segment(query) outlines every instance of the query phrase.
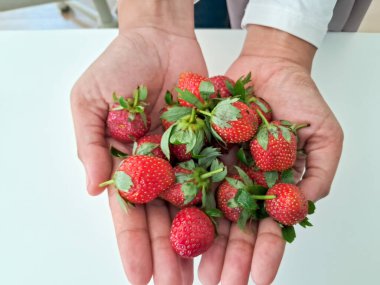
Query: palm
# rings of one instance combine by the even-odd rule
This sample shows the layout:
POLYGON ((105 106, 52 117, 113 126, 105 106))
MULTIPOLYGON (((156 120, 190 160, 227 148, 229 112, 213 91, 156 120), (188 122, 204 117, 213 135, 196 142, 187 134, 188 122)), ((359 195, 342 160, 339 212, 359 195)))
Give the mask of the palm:
MULTIPOLYGON (((203 57, 196 39, 180 37, 150 28, 141 28, 132 30, 118 36, 98 59, 92 64, 75 85, 72 95, 72 109, 75 125, 79 156, 85 165, 87 176, 88 192, 95 195, 101 192, 98 186, 100 182, 108 180, 113 170, 118 164, 116 160, 112 161, 108 152, 109 143, 127 152, 128 147, 106 137, 105 122, 114 90, 118 95, 130 96, 132 90, 141 84, 147 85, 149 92, 149 106, 147 110, 150 114, 152 119, 152 132, 161 132, 159 113, 164 104, 164 94, 173 88, 181 71, 191 71, 202 74, 207 75, 207 71, 203 57)), ((113 195, 114 191, 109 191, 110 205, 113 217, 121 256, 126 274, 133 284, 146 284, 153 274, 157 284, 191 284, 193 276, 192 262, 180 260, 171 249, 168 236, 170 227, 170 219, 174 212, 159 201, 151 203, 145 207, 141 206, 131 209, 127 216, 120 208, 113 195)))
MULTIPOLYGON (((299 185, 309 200, 317 200, 327 195, 337 167, 342 147, 343 133, 333 114, 319 92, 307 71, 298 65, 279 59, 263 58, 252 56, 241 56, 230 68, 226 75, 237 80, 241 75, 252 72, 255 94, 267 100, 274 110, 274 119, 285 119, 296 123, 309 122, 311 126, 299 131, 299 149, 303 149, 307 155, 297 159, 295 169, 297 174, 296 179, 301 178, 302 173, 306 170, 299 185)), ((203 256, 200 269, 200 277, 205 284, 213 284, 220 276, 224 284, 246 284, 250 270, 256 284, 270 284, 276 275, 284 250, 285 243, 282 238, 280 228, 270 219, 266 219, 243 232, 234 225, 229 228, 227 223, 223 222, 221 229, 221 236, 216 244, 203 256), (215 265, 215 257, 225 261, 215 265)))

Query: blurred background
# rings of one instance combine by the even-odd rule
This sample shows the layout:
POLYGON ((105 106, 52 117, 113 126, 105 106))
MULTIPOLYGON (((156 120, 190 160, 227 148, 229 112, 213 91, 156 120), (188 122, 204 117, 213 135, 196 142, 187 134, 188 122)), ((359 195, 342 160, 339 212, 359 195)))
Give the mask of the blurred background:
MULTIPOLYGON (((29 30, 52 29, 67 29, 90 28, 104 28, 117 26, 117 0, 90 0, 68 1, 55 2, 50 0, 0 0, 0 30, 29 30)), ((373 0, 359 27, 359 32, 380 32, 380 0, 373 0)), ((207 1, 201 1, 196 5, 195 18, 201 18, 200 5, 207 5, 207 1)), ((220 11, 214 11, 217 17, 226 17, 226 7, 221 7, 220 11)), ((198 27, 206 27, 199 23, 198 27)), ((202 9, 204 12, 208 9, 202 9)), ((227 27, 222 26, 216 28, 227 27)))

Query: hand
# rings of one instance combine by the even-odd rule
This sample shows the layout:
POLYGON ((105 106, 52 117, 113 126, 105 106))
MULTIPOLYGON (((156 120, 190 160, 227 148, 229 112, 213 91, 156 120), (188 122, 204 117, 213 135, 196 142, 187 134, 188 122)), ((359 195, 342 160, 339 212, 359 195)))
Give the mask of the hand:
MULTIPOLYGON (((126 21, 121 21, 120 33, 101 56, 91 65, 74 86, 71 99, 73 116, 77 141, 78 154, 86 170, 88 192, 93 195, 99 194, 102 190, 98 186, 101 182, 109 179, 118 163, 110 158, 109 147, 110 143, 123 151, 127 150, 124 146, 106 136, 105 123, 114 90, 119 95, 131 95, 131 91, 141 84, 147 85, 149 92, 149 111, 152 119, 152 131, 157 132, 161 130, 159 112, 164 104, 164 94, 174 86, 180 72, 186 70, 207 75, 205 63, 200 49, 195 37, 193 29, 189 32, 177 25, 173 31, 144 21, 143 17, 139 19, 144 26, 136 26, 136 21, 131 25, 126 21)), ((113 190, 108 190, 109 200, 121 257, 126 274, 132 284, 147 284, 154 274, 155 284, 192 284, 193 276, 193 266, 192 261, 180 259, 170 247, 169 236, 171 216, 173 212, 162 203, 156 201, 146 206, 139 206, 130 209, 127 216, 117 203, 113 190)), ((129 3, 121 1, 121 5, 129 3)), ((162 5, 169 3, 165 1, 162 5)))
MULTIPOLYGON (((296 175, 299 179, 305 169, 306 171, 298 185, 309 200, 315 201, 327 195, 337 168, 342 149, 343 133, 341 128, 334 115, 324 100, 310 76, 311 63, 315 48, 299 39, 282 32, 267 28, 255 26, 249 29, 247 40, 241 55, 228 70, 227 75, 235 80, 242 75, 252 72, 253 83, 256 96, 262 97, 269 102, 274 111, 274 119, 285 119, 296 123, 309 122, 311 126, 299 131, 299 143, 298 148, 305 150, 307 157, 298 157, 295 168, 296 175), (290 40, 290 52, 284 43, 290 40), (256 42, 249 37, 254 33, 256 42), (273 47, 282 51, 277 54, 273 47), (272 41, 281 41, 282 45, 272 41), (267 43, 269 47, 260 45, 267 43)), ((216 284, 220 277, 223 284, 247 284, 250 270, 255 283, 259 285, 270 284, 275 277, 283 255, 285 246, 279 226, 271 219, 267 218, 257 224, 253 224, 242 232, 235 224, 229 225, 226 221, 222 222, 219 230, 220 234, 212 248, 203 255, 199 271, 200 277, 203 284, 216 284)))

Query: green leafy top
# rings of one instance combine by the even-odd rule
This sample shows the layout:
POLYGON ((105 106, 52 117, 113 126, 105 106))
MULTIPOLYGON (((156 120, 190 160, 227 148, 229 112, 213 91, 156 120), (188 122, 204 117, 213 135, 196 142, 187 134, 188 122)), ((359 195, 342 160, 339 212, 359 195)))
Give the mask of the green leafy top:
POLYGON ((221 156, 221 153, 219 148, 215 148, 215 147, 210 146, 205 148, 195 157, 198 159, 198 164, 203 167, 206 168, 207 168, 212 164, 215 159, 221 156))
POLYGON ((174 89, 179 93, 178 98, 183 100, 191 104, 200 109, 204 109, 204 105, 194 94, 187 90, 182 90, 178 88, 174 89))
POLYGON ((240 117, 241 119, 241 113, 239 109, 232 105, 234 103, 238 101, 240 99, 236 98, 229 98, 219 102, 211 112, 212 116, 211 118, 211 122, 222 128, 231 128, 230 122, 235 121, 237 121, 240 117))
POLYGON ((213 84, 211 82, 207 81, 202 81, 199 86, 199 90, 202 97, 206 102, 208 101, 210 96, 214 93, 215 93, 215 89, 213 84))
POLYGON ((114 91, 113 95, 112 93, 113 101, 119 105, 112 108, 113 111, 122 110, 128 110, 128 119, 132 122, 135 118, 136 114, 140 114, 140 115, 146 127, 147 121, 145 113, 145 107, 149 104, 146 102, 148 95, 148 89, 143 85, 139 85, 132 93, 132 98, 125 98, 122 96, 118 97, 114 91))
POLYGON ((252 87, 246 87, 246 86, 250 81, 251 83, 251 73, 248 73, 245 77, 241 77, 236 81, 235 85, 233 85, 229 82, 227 81, 225 82, 228 89, 232 95, 233 96, 238 96, 241 101, 246 102, 249 95, 253 94, 253 90, 252 87))

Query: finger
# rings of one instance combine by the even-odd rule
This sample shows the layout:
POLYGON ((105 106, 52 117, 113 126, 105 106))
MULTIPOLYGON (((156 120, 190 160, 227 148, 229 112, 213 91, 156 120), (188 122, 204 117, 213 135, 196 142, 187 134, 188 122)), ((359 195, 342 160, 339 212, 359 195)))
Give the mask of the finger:
MULTIPOLYGON (((179 257, 178 255, 179 264, 180 262, 182 280, 182 284, 186 285, 189 284, 193 284, 194 272, 194 264, 193 259, 188 259, 179 257)), ((171 205, 170 204, 169 209, 171 220, 172 221, 177 213, 178 213, 179 209, 171 205)))
POLYGON ((309 200, 316 201, 328 195, 338 165, 342 150, 343 137, 343 133, 339 127, 334 135, 325 135, 323 131, 319 131, 307 141, 305 148, 307 154, 306 165, 306 171, 299 185, 309 200))
POLYGON ((171 224, 170 214, 165 202, 159 199, 156 199, 146 205, 148 224, 150 234, 153 260, 153 272, 154 284, 182 284, 181 265, 179 259, 175 252, 173 250, 170 243, 169 236, 171 224))
POLYGON ((86 172, 87 182, 87 190, 92 195, 96 195, 104 191, 97 186, 102 182, 108 180, 110 176, 112 165, 111 159, 108 150, 108 145, 105 139, 105 127, 104 123, 106 119, 108 107, 107 103, 101 100, 90 102, 78 91, 74 90, 71 97, 71 105, 76 137, 78 155, 84 166, 86 172))
POLYGON ((236 284, 236 285, 248 283, 249 276, 252 259, 253 249, 255 242, 256 223, 248 223, 244 230, 240 229, 235 223, 231 225, 228 243, 221 277, 221 283, 224 284, 236 284))
POLYGON ((264 285, 271 284, 274 279, 276 275, 284 253, 285 245, 285 241, 283 240, 280 227, 270 218, 267 218, 259 222, 258 233, 256 242, 253 254, 251 272, 253 279, 257 285, 264 285))
POLYGON ((202 255, 201 261, 198 270, 198 276, 200 280, 203 285, 209 285, 218 284, 221 278, 221 276, 228 239, 230 228, 230 222, 225 219, 220 219, 217 230, 218 234, 215 239, 212 246, 202 255))
POLYGON ((109 202, 112 214, 117 240, 122 261, 127 277, 131 284, 147 284, 151 278, 152 274, 152 261, 151 248, 148 227, 145 210, 144 206, 140 205, 128 208, 128 213, 125 213, 121 208, 116 199, 115 190, 110 189, 108 190, 109 198, 109 202))

